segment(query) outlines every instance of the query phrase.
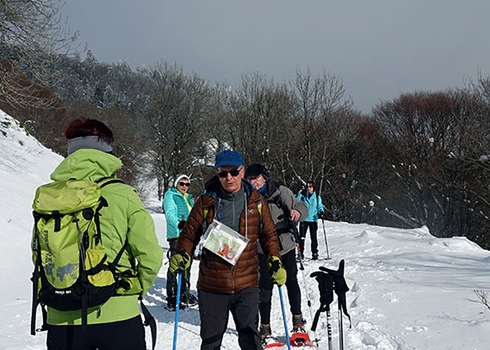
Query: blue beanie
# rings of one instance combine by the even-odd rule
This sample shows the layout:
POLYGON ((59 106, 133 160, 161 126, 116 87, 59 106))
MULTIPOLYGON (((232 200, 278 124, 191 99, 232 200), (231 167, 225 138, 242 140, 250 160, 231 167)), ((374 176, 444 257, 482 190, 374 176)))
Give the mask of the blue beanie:
POLYGON ((234 166, 238 167, 244 165, 244 162, 242 157, 239 152, 230 150, 225 150, 215 155, 215 164, 214 168, 217 169, 220 167, 225 166, 234 166))

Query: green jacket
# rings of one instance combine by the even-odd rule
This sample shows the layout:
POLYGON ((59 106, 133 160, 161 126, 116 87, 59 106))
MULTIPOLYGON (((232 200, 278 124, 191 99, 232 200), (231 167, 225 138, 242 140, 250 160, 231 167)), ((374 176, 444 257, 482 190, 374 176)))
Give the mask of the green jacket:
MULTIPOLYGON (((122 256, 118 265, 118 271, 131 270, 132 262, 136 265, 138 279, 134 281, 133 289, 139 293, 130 295, 114 296, 99 308, 89 308, 88 324, 96 324, 107 323, 125 320, 135 317, 140 314, 138 299, 139 295, 144 296, 152 286, 162 265, 163 259, 163 251, 158 242, 152 217, 145 209, 134 188, 122 183, 113 183, 102 188, 102 194, 108 203, 108 207, 101 209, 101 225, 102 237, 109 261, 113 260, 124 244, 127 238, 129 247, 122 256)), ((104 177, 115 176, 116 171, 120 169, 122 165, 121 161, 113 155, 92 149, 80 149, 70 155, 60 163, 51 175, 51 180, 58 181, 73 179, 96 180, 104 177)), ((48 324, 55 325, 81 325, 81 311, 60 311, 48 307, 48 324)))

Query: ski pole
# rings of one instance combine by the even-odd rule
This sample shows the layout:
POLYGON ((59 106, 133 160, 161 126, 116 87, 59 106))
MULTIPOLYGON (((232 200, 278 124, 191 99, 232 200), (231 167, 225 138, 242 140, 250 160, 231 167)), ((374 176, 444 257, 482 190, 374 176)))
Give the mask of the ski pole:
MULTIPOLYGON (((306 280, 304 269, 302 262, 300 262, 300 269, 302 273, 303 283, 307 300, 307 304, 309 312, 310 318, 310 320, 313 320, 313 316, 311 307, 312 307, 311 299, 306 280)), ((317 348, 318 346, 318 339, 316 336, 316 332, 312 330, 313 332, 314 340, 316 344, 317 348)))
POLYGON ((291 348, 289 332, 287 324, 287 318, 285 308, 283 295, 281 286, 278 286, 279 295, 280 299, 281 307, 283 318, 284 327, 285 329, 286 339, 288 350, 291 350, 291 348))
POLYGON ((326 246, 327 254, 327 258, 325 259, 329 260, 331 259, 330 252, 329 253, 329 248, 327 239, 325 226, 324 224, 324 220, 322 217, 322 222, 324 237, 326 246))
POLYGON ((307 300, 307 305, 309 309, 310 319, 313 319, 313 317, 311 309, 311 300, 309 291, 308 291, 304 269, 304 267, 301 262, 301 268, 300 269, 302 273, 302 275, 303 283, 307 300))
POLYGON ((174 326, 174 327, 173 350, 176 350, 177 344, 178 323, 179 316, 180 302, 181 287, 182 281, 182 273, 179 273, 178 276, 177 288, 176 303, 174 326))
POLYGON ((343 326, 342 315, 341 302, 339 299, 338 304, 338 318, 339 336, 339 350, 344 350, 343 333, 343 326))
POLYGON ((328 350, 333 350, 332 339, 332 327, 330 321, 330 308, 329 306, 326 312, 327 326, 328 350))

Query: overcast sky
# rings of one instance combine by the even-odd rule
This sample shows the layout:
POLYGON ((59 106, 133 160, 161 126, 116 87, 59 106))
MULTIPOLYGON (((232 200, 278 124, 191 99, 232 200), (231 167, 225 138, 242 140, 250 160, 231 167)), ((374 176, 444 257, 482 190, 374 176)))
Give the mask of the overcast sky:
POLYGON ((367 112, 381 101, 392 100, 401 94, 416 91, 437 91, 464 86, 465 80, 477 78, 479 70, 483 76, 490 76, 490 0, 484 0, 351 0, 249 0, 245 1, 223 0, 66 0, 63 12, 71 29, 80 31, 80 42, 89 47, 100 62, 127 61, 133 69, 143 66, 151 66, 162 60, 182 66, 186 72, 197 74, 211 83, 224 82, 236 85, 244 73, 259 72, 276 81, 285 81, 293 77, 297 69, 305 71, 308 67, 315 76, 324 70, 343 79, 347 95, 352 98, 357 109, 367 112))

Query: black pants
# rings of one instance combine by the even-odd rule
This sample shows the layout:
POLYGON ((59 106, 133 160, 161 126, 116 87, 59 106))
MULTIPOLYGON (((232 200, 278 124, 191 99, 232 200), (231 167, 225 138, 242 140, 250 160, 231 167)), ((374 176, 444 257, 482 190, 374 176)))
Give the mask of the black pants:
POLYGON ((309 222, 303 221, 305 222, 300 222, 300 228, 299 232, 300 236, 300 251, 304 256, 304 248, 307 228, 310 232, 311 248, 311 252, 313 256, 318 256, 318 241, 317 237, 318 223, 316 222, 309 222))
MULTIPOLYGON (((176 297, 177 291, 177 275, 172 273, 167 269, 167 281, 166 283, 167 297, 176 297)), ((190 269, 187 269, 182 275, 181 296, 181 300, 189 292, 190 284, 190 269)), ((176 249, 177 243, 177 238, 168 240, 169 244, 169 251, 168 256, 169 260, 177 251, 176 249)))
MULTIPOLYGON (((286 287, 290 306, 290 310, 293 315, 297 315, 302 314, 301 309, 301 291, 298 283, 297 274, 297 266, 295 254, 295 249, 282 256, 282 263, 287 272, 286 287)), ((259 311, 261 324, 270 324, 271 306, 273 287, 273 283, 267 267, 266 258, 264 254, 259 254, 260 278, 259 282, 260 294, 259 311)))
POLYGON ((257 321, 259 294, 258 288, 247 288, 233 294, 220 294, 198 290, 200 320, 201 326, 200 333, 202 341, 201 346, 201 350, 220 350, 223 336, 227 328, 229 314, 230 310, 236 326, 238 335, 238 342, 241 350, 262 350, 258 328, 257 321))
POLYGON ((123 321, 105 324, 89 325, 85 333, 82 333, 82 326, 48 326, 47 345, 47 350, 142 350, 146 350, 145 336, 145 332, 141 316, 123 321))

